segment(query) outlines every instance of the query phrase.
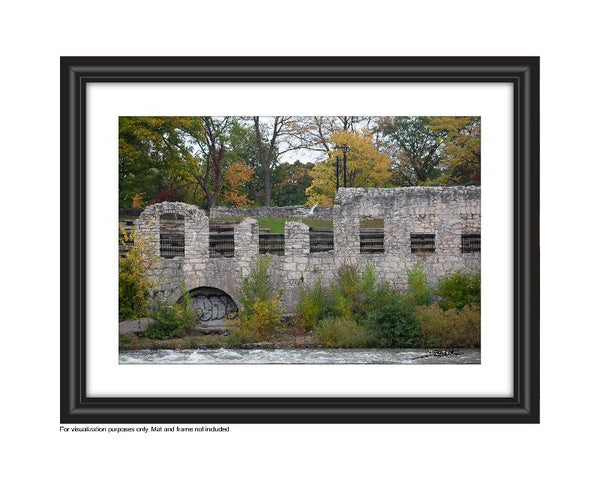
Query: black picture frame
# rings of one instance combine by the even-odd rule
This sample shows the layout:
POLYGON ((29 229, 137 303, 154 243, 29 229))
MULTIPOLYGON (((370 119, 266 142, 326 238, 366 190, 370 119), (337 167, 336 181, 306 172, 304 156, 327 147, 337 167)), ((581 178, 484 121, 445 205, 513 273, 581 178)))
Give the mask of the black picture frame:
POLYGON ((61 57, 61 311, 60 420, 65 423, 539 423, 540 374, 539 369, 539 57, 61 57), (512 83, 514 90, 514 393, 511 398, 377 398, 274 398, 129 398, 91 398, 86 393, 86 172, 86 86, 92 82, 496 82, 512 83))

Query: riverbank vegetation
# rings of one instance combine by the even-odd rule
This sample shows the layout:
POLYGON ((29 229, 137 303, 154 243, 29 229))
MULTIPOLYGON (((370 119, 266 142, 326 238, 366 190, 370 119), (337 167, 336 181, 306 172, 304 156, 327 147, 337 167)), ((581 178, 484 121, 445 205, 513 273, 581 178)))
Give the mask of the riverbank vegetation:
POLYGON ((234 318, 226 320, 227 334, 205 335, 194 333, 193 326, 197 318, 189 295, 184 295, 181 301, 171 307, 159 304, 150 315, 157 321, 142 335, 121 337, 121 348, 128 349, 150 348, 374 348, 478 348, 480 344, 480 277, 478 273, 451 273, 443 277, 433 288, 428 285, 425 273, 419 265, 407 271, 408 289, 396 290, 378 279, 372 266, 368 266, 362 273, 354 266, 347 265, 340 268, 333 283, 326 287, 318 280, 312 287, 299 282, 300 299, 296 313, 292 318, 285 319, 280 304, 282 292, 275 289, 268 274, 269 257, 261 257, 240 284, 240 313, 234 318))
POLYGON ((249 275, 242 280, 240 298, 241 310, 235 318, 226 320, 230 335, 241 344, 263 341, 270 338, 283 328, 282 322, 283 314, 280 305, 281 292, 276 292, 268 274, 268 269, 270 261, 268 257, 261 256, 253 267, 249 275))
POLYGON ((135 229, 130 232, 121 227, 120 241, 126 251, 119 259, 119 321, 141 318, 147 316, 150 309, 150 299, 152 292, 156 285, 146 274, 156 261, 156 257, 152 256, 148 240, 137 233, 135 229))
POLYGON ((361 275, 354 266, 345 266, 339 269, 336 282, 326 289, 319 282, 312 288, 303 287, 297 318, 300 325, 308 331, 312 331, 321 344, 330 347, 378 347, 383 348, 426 347, 463 348, 480 346, 480 282, 478 274, 453 273, 442 278, 434 290, 428 286, 424 272, 419 265, 408 271, 408 290, 398 291, 377 280, 373 268, 369 265, 361 275))

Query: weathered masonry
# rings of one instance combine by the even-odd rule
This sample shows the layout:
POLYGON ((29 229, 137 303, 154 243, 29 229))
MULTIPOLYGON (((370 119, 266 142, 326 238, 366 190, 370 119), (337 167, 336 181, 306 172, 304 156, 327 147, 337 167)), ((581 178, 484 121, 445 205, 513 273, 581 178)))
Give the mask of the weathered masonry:
POLYGON ((162 286, 159 295, 172 304, 182 296, 182 287, 191 292, 200 315, 198 326, 220 326, 224 315, 237 312, 240 280, 248 274, 258 255, 269 255, 272 259, 269 271, 275 286, 283 290, 282 305, 288 313, 294 312, 299 297, 299 281, 312 286, 318 279, 325 285, 334 280, 338 268, 347 263, 363 268, 372 263, 379 278, 398 288, 406 287, 407 280, 406 269, 422 264, 431 285, 449 271, 474 271, 480 269, 480 187, 411 187, 406 188, 340 188, 332 208, 333 232, 312 231, 302 222, 287 222, 284 236, 268 238, 260 232, 257 220, 246 218, 226 231, 210 232, 208 216, 201 210, 193 205, 165 202, 147 207, 136 222, 140 234, 148 238, 155 254, 160 257, 149 274, 162 286), (383 224, 383 228, 371 228, 362 225, 383 224))

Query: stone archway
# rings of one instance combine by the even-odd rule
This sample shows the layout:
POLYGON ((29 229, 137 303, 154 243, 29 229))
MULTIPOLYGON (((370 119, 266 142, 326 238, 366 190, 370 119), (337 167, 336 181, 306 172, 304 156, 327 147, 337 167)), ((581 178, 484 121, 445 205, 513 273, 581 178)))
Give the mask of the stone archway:
POLYGON ((224 318, 235 318, 238 312, 238 308, 232 297, 222 290, 212 287, 199 287, 189 291, 192 298, 192 305, 198 313, 198 321, 195 328, 221 328, 225 327, 224 318))

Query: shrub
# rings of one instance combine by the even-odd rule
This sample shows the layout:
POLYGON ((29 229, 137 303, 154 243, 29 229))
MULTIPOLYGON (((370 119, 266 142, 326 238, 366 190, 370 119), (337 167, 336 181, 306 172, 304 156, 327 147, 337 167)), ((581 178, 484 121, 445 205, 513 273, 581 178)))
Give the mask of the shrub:
POLYGON ((134 230, 128 234, 121 226, 121 243, 127 247, 133 243, 129 249, 119 260, 119 321, 147 316, 150 296, 156 284, 147 277, 147 271, 156 262, 156 257, 151 254, 151 249, 148 240, 142 237, 134 230))
POLYGON ((480 304, 480 273, 460 273, 456 272, 440 279, 436 293, 440 298, 439 306, 444 310, 456 308, 461 309, 465 306, 471 304, 480 304))
POLYGON ((421 265, 417 264, 411 269, 407 269, 408 285, 409 285, 408 294, 415 305, 430 305, 432 301, 432 293, 431 289, 427 283, 426 275, 421 265))
POLYGON ((474 348, 480 346, 480 310, 478 305, 467 305, 462 310, 458 309, 443 310, 435 306, 420 307, 417 311, 417 317, 419 321, 421 330, 420 339, 422 347, 455 348, 474 348))
POLYGON ((355 348, 369 346, 371 342, 372 336, 367 329, 351 319, 339 317, 329 317, 322 320, 317 326, 315 330, 315 335, 321 344, 326 347, 349 348, 355 348))
POLYGON ((415 314, 415 307, 412 299, 407 295, 402 295, 390 289, 385 285, 380 285, 374 297, 376 303, 376 307, 372 308, 367 316, 367 321, 376 332, 376 341, 379 347, 411 347, 417 344, 419 337, 419 324, 415 314))
POLYGON ((226 321, 230 330, 230 334, 240 343, 247 343, 263 341, 271 337, 280 328, 282 317, 282 313, 279 304, 280 298, 278 294, 277 296, 271 299, 263 300, 256 300, 250 311, 243 308, 236 318, 226 321))
POLYGON ((303 284, 300 285, 301 299, 298 308, 298 317, 300 326, 308 331, 314 330, 320 319, 324 318, 331 309, 327 289, 323 288, 320 281, 317 281, 313 288, 308 287, 303 284))
POLYGON ((147 336, 154 339, 168 339, 182 336, 191 333, 194 325, 198 319, 197 313, 192 304, 192 298, 189 293, 185 293, 180 301, 176 303, 171 307, 160 303, 151 317, 157 321, 150 325, 146 333, 147 336))
POLYGON ((363 319, 373 305, 373 296, 376 290, 377 283, 373 265, 368 265, 364 273, 360 275, 356 267, 349 265, 344 265, 339 268, 337 275, 337 283, 330 288, 332 306, 331 307, 334 315, 359 321, 363 319))
POLYGON ((252 268, 249 275, 243 278, 241 285, 240 302, 247 311, 251 311, 256 302, 261 302, 274 298, 275 294, 268 272, 269 265, 271 260, 266 256, 260 256, 252 268))
POLYGON ((281 324, 282 316, 280 305, 280 295, 275 293, 268 274, 268 268, 271 260, 267 257, 259 257, 256 263, 252 268, 249 275, 243 278, 241 284, 240 302, 242 306, 241 311, 235 319, 226 320, 232 336, 241 343, 256 342, 265 340, 275 333, 281 324))

